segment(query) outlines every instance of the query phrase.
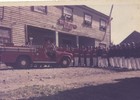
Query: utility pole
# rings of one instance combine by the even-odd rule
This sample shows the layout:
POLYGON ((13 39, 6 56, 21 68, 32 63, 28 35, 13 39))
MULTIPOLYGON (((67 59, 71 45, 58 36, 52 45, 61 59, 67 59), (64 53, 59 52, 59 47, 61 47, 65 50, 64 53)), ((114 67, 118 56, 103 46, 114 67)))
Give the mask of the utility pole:
POLYGON ((109 45, 111 45, 111 20, 114 18, 111 18, 113 8, 113 4, 111 7, 109 18, 109 32, 110 36, 109 41, 109 45))
POLYGON ((111 7, 111 8, 108 21, 107 22, 106 26, 106 30, 101 41, 101 43, 104 39, 107 33, 107 30, 109 26, 109 33, 110 35, 109 40, 109 44, 111 44, 111 20, 114 18, 111 18, 113 8, 113 4, 111 7))

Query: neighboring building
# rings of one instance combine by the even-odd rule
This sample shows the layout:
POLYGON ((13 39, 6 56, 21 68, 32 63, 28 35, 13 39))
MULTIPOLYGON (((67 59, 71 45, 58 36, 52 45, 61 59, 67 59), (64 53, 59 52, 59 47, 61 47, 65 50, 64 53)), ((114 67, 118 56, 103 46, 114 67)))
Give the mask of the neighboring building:
POLYGON ((130 35, 123 40, 120 44, 126 43, 130 43, 135 42, 136 43, 140 43, 140 33, 136 31, 133 31, 130 35))
POLYGON ((83 45, 86 46, 94 46, 103 45, 108 46, 110 43, 110 38, 111 34, 110 29, 111 25, 108 26, 109 16, 108 16, 93 9, 83 5, 79 5, 79 6, 31 6, 8 6, 0 7, 0 42, 3 43, 13 43, 16 45, 24 45, 30 42, 33 42, 31 43, 37 45, 41 45, 43 44, 45 40, 50 40, 55 43, 56 43, 57 46, 64 46, 68 45, 74 47, 83 45))

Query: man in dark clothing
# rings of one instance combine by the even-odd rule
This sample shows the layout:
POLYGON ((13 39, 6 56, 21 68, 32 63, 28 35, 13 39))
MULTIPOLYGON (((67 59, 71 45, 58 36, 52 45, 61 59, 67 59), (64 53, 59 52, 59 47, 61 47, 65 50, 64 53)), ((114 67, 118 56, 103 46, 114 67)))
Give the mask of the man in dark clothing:
POLYGON ((140 69, 140 43, 138 43, 136 44, 135 53, 135 58, 137 69, 140 69))
POLYGON ((102 50, 102 67, 108 67, 108 49, 104 47, 102 50))
POLYGON ((97 47, 97 51, 98 63, 98 67, 102 67, 102 57, 103 53, 102 55, 103 51, 102 49, 99 45, 99 47, 97 47))
POLYGON ((122 53, 121 51, 122 60, 123 64, 122 65, 123 67, 121 68, 127 68, 127 61, 126 56, 127 58, 127 51, 126 53, 127 49, 127 46, 125 42, 123 45, 122 43, 122 53))
POLYGON ((117 57, 118 53, 117 45, 114 45, 113 53, 114 57, 113 56, 114 62, 114 67, 118 67, 117 57))
POLYGON ((80 55, 80 62, 79 60, 80 66, 85 66, 85 62, 84 57, 85 47, 83 46, 81 46, 79 53, 80 53, 79 57, 80 55))
POLYGON ((89 45, 86 50, 86 66, 88 66, 89 68, 90 64, 91 59, 90 61, 90 59, 91 49, 89 45))
POLYGON ((52 43, 48 40, 44 45, 45 53, 46 53, 48 57, 53 58, 55 57, 56 45, 55 47, 54 43, 52 43))
POLYGON ((131 56, 131 45, 128 43, 127 42, 126 49, 128 50, 125 51, 126 53, 127 66, 128 69, 132 69, 130 60, 131 56))
POLYGON ((91 46, 90 59, 90 66, 95 67, 97 67, 97 51, 96 53, 97 49, 98 48, 91 46))
POLYGON ((119 45, 119 65, 120 63, 119 67, 122 68, 124 68, 123 64, 124 62, 123 61, 124 57, 123 52, 124 54, 123 45, 119 45))
MULTIPOLYGON (((73 54, 73 57, 75 57, 74 54, 74 47, 70 47, 69 52, 73 54)), ((69 66, 72 66, 73 68, 74 64, 74 58, 73 61, 72 60, 69 66)))
POLYGON ((129 45, 131 45, 130 53, 131 51, 130 60, 131 66, 133 70, 136 70, 137 69, 135 56, 136 52, 135 53, 136 47, 134 42, 133 42, 129 45))
POLYGON ((113 51, 114 49, 112 44, 109 48, 108 55, 109 57, 109 61, 110 67, 114 67, 115 66, 114 63, 113 56, 114 58, 113 51))
POLYGON ((79 66, 79 48, 78 47, 73 50, 74 60, 74 66, 77 66, 75 67, 79 66))

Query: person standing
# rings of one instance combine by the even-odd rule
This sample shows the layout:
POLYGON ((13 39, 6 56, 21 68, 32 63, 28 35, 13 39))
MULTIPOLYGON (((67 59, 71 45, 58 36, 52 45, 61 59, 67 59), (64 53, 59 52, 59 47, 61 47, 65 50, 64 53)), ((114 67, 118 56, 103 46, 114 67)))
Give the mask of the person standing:
POLYGON ((51 58, 53 58, 51 59, 55 58, 55 56, 56 46, 53 44, 55 43, 53 43, 49 40, 46 42, 45 42, 44 46, 43 46, 45 50, 46 55, 51 58))
POLYGON ((79 62, 81 67, 85 66, 84 54, 85 48, 84 46, 81 46, 80 51, 80 61, 79 62))
POLYGON ((138 71, 140 68, 140 43, 137 43, 136 45, 135 54, 135 58, 136 64, 138 71))
POLYGON ((130 61, 132 69, 135 70, 137 69, 136 65, 135 56, 135 49, 136 51, 135 43, 133 42, 129 45, 131 45, 131 52, 130 50, 131 54, 130 59, 131 63, 130 61))
POLYGON ((102 61, 103 63, 102 58, 102 48, 100 46, 97 48, 97 52, 98 62, 98 67, 102 67, 102 61))
POLYGON ((114 44, 112 47, 112 58, 113 66, 111 67, 115 68, 116 66, 116 46, 114 44))
POLYGON ((91 54, 90 52, 91 60, 91 66, 93 67, 97 67, 97 54, 96 50, 97 52, 97 47, 93 47, 92 45, 91 50, 91 54))
POLYGON ((118 45, 116 47, 116 62, 117 60, 116 64, 117 63, 116 67, 121 68, 121 59, 120 55, 121 57, 120 53, 121 51, 121 47, 122 46, 118 45))
POLYGON ((84 55, 84 66, 87 67, 87 53, 88 51, 87 47, 84 47, 83 51, 84 55))
POLYGON ((70 47, 70 53, 74 54, 73 55, 73 62, 72 60, 69 66, 74 67, 74 62, 75 58, 74 60, 75 57, 74 52, 74 48, 72 47, 70 47))
POLYGON ((86 52, 86 66, 89 67, 90 65, 90 60, 91 62, 90 58, 91 50, 90 46, 88 46, 86 52))
POLYGON ((113 46, 112 44, 109 48, 108 54, 109 58, 109 63, 111 68, 112 66, 112 69, 115 65, 114 66, 113 54, 113 49, 114 51, 113 46))
POLYGON ((79 47, 75 48, 73 52, 74 56, 74 66, 77 67, 79 66, 79 48, 77 48, 79 47))
POLYGON ((120 66, 118 64, 118 46, 116 45, 114 45, 114 61, 115 67, 116 67, 120 66))
POLYGON ((126 43, 125 43, 123 44, 122 45, 122 59, 123 65, 122 63, 123 68, 125 68, 126 70, 127 66, 127 61, 126 56, 127 58, 127 51, 126 53, 127 49, 126 43))
POLYGON ((131 58, 131 52, 132 54, 131 49, 131 47, 129 43, 127 43, 127 49, 126 53, 127 53, 126 57, 127 63, 127 67, 128 69, 132 69, 130 58, 131 58))
POLYGON ((123 45, 120 45, 119 48, 119 62, 120 66, 119 64, 120 68, 124 69, 122 68, 124 68, 123 65, 124 61, 123 63, 123 56, 124 58, 123 53, 123 45))
POLYGON ((106 47, 105 46, 102 50, 102 61, 103 59, 102 63, 102 67, 103 67, 107 68, 108 66, 108 52, 106 47))

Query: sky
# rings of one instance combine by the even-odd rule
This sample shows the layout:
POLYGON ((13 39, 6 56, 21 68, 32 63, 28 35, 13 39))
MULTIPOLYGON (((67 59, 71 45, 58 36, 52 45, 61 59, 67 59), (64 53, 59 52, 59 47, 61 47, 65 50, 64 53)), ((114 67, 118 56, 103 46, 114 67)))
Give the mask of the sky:
MULTIPOLYGON (((111 22, 112 27, 111 32, 111 37, 112 41, 114 44, 118 44, 129 35, 134 31, 134 30, 140 32, 140 4, 113 4, 113 9, 111 17, 113 17, 113 20, 111 22)), ((109 15, 111 7, 111 5, 91 5, 89 6, 107 15, 109 15)))
POLYGON ((4 0, 0 0, 0 5, 25 5, 45 5, 86 5, 93 8, 94 9, 103 13, 107 15, 109 15, 112 4, 113 4, 113 9, 111 17, 114 19, 111 22, 112 27, 111 30, 111 40, 114 44, 118 44, 135 30, 136 31, 140 32, 140 0, 4 0), (31 3, 27 2, 23 3, 22 1, 31 1, 31 3), (8 3, 11 1, 12 3, 13 4, 8 3), (6 4, 2 2, 7 2, 6 4), (13 2, 18 1, 15 3, 13 2), (21 3, 18 2, 21 1, 21 3), (45 1, 47 2, 44 2, 45 1))

